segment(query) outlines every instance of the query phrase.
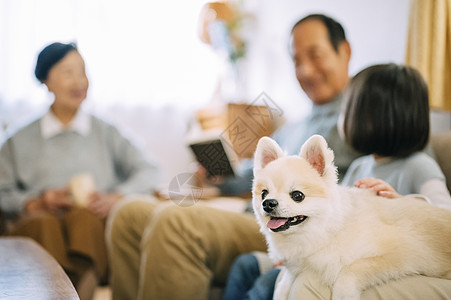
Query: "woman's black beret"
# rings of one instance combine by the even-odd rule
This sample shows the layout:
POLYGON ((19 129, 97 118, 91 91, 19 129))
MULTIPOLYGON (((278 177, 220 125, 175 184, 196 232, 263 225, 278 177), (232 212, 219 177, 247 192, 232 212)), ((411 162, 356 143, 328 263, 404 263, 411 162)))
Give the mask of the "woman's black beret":
POLYGON ((64 44, 64 43, 55 42, 45 47, 39 54, 37 60, 35 71, 35 75, 37 79, 41 82, 43 82, 47 79, 50 69, 57 63, 69 52, 73 50, 77 50, 77 47, 75 43, 64 44))

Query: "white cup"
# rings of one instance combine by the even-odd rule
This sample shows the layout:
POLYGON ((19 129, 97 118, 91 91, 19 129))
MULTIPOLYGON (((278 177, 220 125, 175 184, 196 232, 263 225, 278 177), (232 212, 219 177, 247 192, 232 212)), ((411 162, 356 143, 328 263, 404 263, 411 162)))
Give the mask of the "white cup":
POLYGON ((85 207, 88 203, 90 195, 96 190, 94 180, 91 174, 87 173, 82 173, 72 177, 69 183, 69 188, 75 204, 78 206, 85 207))

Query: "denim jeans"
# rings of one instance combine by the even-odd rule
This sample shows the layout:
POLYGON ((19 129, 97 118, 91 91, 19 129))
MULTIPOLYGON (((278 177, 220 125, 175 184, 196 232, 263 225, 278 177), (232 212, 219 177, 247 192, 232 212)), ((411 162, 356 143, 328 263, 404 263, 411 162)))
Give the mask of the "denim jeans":
POLYGON ((257 259, 252 253, 244 254, 238 257, 233 264, 229 273, 225 290, 223 300, 238 300, 242 299, 249 300, 272 300, 276 280, 280 270, 275 268, 261 275, 257 259))

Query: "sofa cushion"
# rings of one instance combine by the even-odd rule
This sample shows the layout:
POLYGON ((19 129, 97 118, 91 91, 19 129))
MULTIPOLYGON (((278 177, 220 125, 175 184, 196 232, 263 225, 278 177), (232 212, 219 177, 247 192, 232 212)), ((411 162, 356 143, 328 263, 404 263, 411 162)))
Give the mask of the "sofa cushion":
POLYGON ((431 144, 433 149, 436 156, 437 161, 441 168, 446 178, 447 186, 451 192, 451 131, 446 131, 448 132, 436 133, 431 136, 431 144))

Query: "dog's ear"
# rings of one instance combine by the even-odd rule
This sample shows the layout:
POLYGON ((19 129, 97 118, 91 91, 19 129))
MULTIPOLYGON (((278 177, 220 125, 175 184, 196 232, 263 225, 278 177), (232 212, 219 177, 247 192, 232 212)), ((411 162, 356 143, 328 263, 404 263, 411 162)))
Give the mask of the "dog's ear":
POLYGON ((321 176, 325 176, 328 172, 329 169, 333 169, 335 172, 335 167, 333 163, 334 155, 332 150, 328 148, 327 143, 323 137, 319 135, 313 135, 306 141, 302 147, 299 155, 308 161, 312 167, 316 169, 321 176))
POLYGON ((268 137, 262 137, 259 141, 256 148, 254 159, 254 172, 263 168, 269 163, 285 155, 279 145, 272 139, 268 137))

